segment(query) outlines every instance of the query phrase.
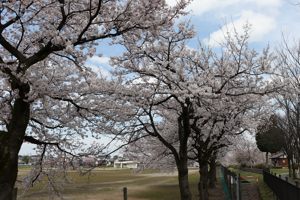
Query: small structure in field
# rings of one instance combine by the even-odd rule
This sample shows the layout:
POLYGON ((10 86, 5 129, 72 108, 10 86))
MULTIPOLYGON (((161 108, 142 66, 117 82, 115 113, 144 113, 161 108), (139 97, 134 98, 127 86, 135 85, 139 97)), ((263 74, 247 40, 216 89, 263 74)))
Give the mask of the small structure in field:
POLYGON ((134 169, 138 168, 139 161, 138 163, 138 161, 126 160, 115 160, 114 163, 114 168, 125 168, 134 169))
POLYGON ((288 166, 288 162, 287 157, 283 152, 277 152, 279 153, 272 154, 270 157, 271 160, 274 167, 286 167, 288 166))

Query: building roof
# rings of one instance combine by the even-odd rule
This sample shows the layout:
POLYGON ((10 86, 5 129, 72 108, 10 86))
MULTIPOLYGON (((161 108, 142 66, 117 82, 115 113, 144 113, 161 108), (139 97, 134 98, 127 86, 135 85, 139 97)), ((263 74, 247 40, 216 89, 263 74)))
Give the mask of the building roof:
POLYGON ((270 159, 284 158, 286 158, 286 156, 284 152, 279 152, 272 154, 270 157, 270 159))
POLYGON ((122 160, 115 160, 114 164, 115 162, 116 164, 119 163, 126 164, 139 163, 138 161, 122 160))

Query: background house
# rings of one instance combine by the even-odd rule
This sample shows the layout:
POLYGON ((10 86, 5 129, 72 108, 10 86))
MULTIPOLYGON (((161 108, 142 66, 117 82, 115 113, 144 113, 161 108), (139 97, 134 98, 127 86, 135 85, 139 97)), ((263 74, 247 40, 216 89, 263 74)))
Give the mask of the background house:
POLYGON ((134 169, 138 168, 139 161, 138 163, 138 161, 124 160, 115 160, 114 163, 114 168, 125 168, 134 169))
POLYGON ((272 154, 270 157, 272 163, 274 167, 288 167, 288 163, 287 156, 282 152, 277 152, 279 153, 272 154))

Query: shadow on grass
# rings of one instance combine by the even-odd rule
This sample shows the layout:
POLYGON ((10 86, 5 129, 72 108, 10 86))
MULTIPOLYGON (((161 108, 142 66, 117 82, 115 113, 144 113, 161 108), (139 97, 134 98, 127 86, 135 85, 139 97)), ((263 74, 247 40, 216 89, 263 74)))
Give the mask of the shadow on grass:
MULTIPOLYGON (((147 186, 145 189, 133 192, 130 196, 129 194, 129 199, 131 197, 150 200, 178 200, 180 199, 180 195, 179 190, 178 181, 177 177, 165 177, 165 180, 161 180, 159 184, 147 186)), ((198 197, 197 184, 199 179, 199 175, 196 173, 194 173, 189 175, 189 179, 190 187, 192 195, 192 199, 197 199, 198 197)))
POLYGON ((144 199, 155 200, 159 199, 168 200, 174 200, 179 199, 180 193, 179 195, 179 190, 178 185, 158 185, 156 186, 151 186, 147 188, 147 190, 132 194, 131 196, 138 198, 144 199))

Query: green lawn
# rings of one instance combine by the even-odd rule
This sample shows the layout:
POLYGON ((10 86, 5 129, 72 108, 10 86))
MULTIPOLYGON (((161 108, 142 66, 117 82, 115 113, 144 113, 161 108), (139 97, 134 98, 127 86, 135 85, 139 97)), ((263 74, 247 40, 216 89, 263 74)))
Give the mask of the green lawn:
POLYGON ((288 168, 272 168, 269 170, 273 173, 280 174, 288 174, 289 172, 288 168))

